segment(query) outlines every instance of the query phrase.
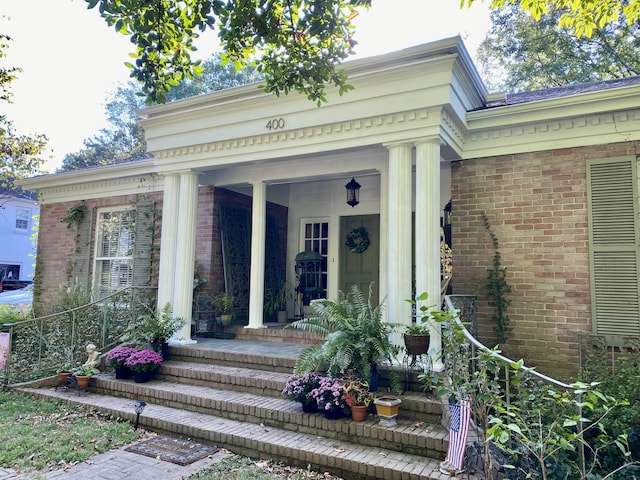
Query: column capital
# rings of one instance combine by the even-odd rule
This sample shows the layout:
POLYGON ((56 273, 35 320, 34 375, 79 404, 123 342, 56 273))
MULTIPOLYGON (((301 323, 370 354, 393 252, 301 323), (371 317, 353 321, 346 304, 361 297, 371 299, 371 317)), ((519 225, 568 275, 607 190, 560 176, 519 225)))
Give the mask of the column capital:
POLYGON ((418 147, 420 145, 429 144, 431 145, 436 144, 440 146, 446 145, 445 144, 445 142, 443 138, 439 135, 431 135, 433 136, 423 137, 414 141, 414 146, 418 147))

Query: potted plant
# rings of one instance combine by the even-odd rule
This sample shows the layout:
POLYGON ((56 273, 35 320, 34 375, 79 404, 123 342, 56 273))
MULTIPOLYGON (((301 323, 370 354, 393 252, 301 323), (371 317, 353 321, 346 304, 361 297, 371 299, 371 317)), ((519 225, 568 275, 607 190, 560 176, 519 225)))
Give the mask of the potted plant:
POLYGON ((221 321, 223 325, 227 325, 231 322, 234 305, 234 297, 226 292, 215 295, 212 302, 217 312, 220 316, 221 321))
POLYGON ((326 340, 323 344, 313 346, 303 352, 296 361, 294 372, 317 371, 326 371, 330 376, 339 377, 349 371, 370 383, 371 390, 377 390, 377 365, 382 362, 392 362, 401 349, 391 341, 390 335, 399 326, 382 320, 383 302, 375 306, 371 303, 373 288, 372 283, 369 287, 369 295, 366 300, 357 285, 353 286, 350 294, 339 293, 338 300, 318 299, 310 302, 316 315, 293 322, 286 328, 296 328, 323 336, 326 340))
POLYGON ((318 405, 316 400, 311 394, 312 391, 320 386, 320 380, 325 376, 317 372, 309 372, 299 375, 293 375, 288 378, 281 393, 289 399, 301 403, 303 411, 307 413, 312 413, 318 410, 318 405))
POLYGON ((57 378, 58 382, 63 381, 67 378, 73 374, 74 364, 70 362, 67 362, 62 365, 56 370, 57 378))
POLYGON ((396 425, 399 408, 401 403, 401 399, 394 396, 386 395, 381 397, 374 399, 374 405, 375 405, 377 414, 380 418, 380 425, 389 427, 396 425))
POLYGON ((275 318, 278 323, 286 323, 287 319, 287 305, 290 295, 286 287, 286 282, 283 282, 279 290, 276 291, 269 289, 265 292, 264 307, 265 314, 271 319, 275 318))
POLYGON ((430 328, 432 324, 430 311, 431 307, 425 304, 428 298, 428 293, 424 292, 414 299, 406 300, 412 304, 415 315, 412 319, 412 323, 405 327, 403 338, 407 354, 415 356, 425 354, 429 351, 430 337, 430 328))
POLYGON ((122 345, 113 349, 107 353, 106 357, 107 363, 115 369, 115 379, 125 379, 130 377, 130 370, 126 365, 126 361, 131 355, 137 351, 137 349, 130 346, 122 345))
POLYGON ((164 358, 168 358, 168 341, 175 333, 181 329, 184 323, 183 319, 178 317, 174 317, 171 304, 168 303, 159 311, 152 307, 147 307, 145 313, 139 316, 136 322, 130 324, 123 338, 126 342, 139 345, 149 345, 155 350, 162 353, 164 358))
POLYGON ((355 376, 345 377, 342 386, 343 398, 351 410, 351 416, 354 421, 364 421, 367 416, 368 407, 374 399, 372 392, 370 391, 368 382, 355 376))
POLYGON ((163 360, 162 354, 150 349, 143 349, 133 353, 126 359, 125 364, 130 370, 134 372, 134 378, 136 383, 144 383, 150 380, 152 375, 160 366, 163 360))
POLYGON ((99 372, 92 367, 84 365, 73 368, 73 374, 76 378, 78 388, 82 390, 86 390, 89 384, 91 377, 95 374, 99 372))
POLYGON ((320 378, 318 387, 312 390, 310 394, 316 401, 318 406, 318 410, 328 419, 336 419, 341 417, 348 412, 348 405, 344 399, 342 389, 343 379, 324 376, 320 378))

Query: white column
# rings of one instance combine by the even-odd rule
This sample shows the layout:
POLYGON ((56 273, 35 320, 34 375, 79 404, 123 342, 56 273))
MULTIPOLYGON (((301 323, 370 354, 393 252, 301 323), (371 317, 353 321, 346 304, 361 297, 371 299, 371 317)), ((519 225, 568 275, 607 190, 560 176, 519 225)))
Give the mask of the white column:
POLYGON ((180 187, 178 207, 179 216, 176 229, 173 233, 176 237, 176 253, 174 279, 173 310, 174 315, 182 318, 185 322, 181 330, 175 334, 173 339, 183 343, 196 343, 191 337, 191 329, 194 267, 195 259, 195 243, 198 185, 198 174, 194 172, 182 172, 180 176, 180 187))
MULTIPOLYGON (((388 292, 388 266, 390 262, 390 254, 388 246, 388 235, 385 234, 389 231, 388 224, 389 220, 388 209, 389 211, 388 199, 388 173, 387 169, 380 169, 380 215, 379 219, 380 225, 379 268, 379 299, 387 298, 388 292)), ((383 319, 390 322, 388 308, 383 311, 383 319)))
MULTIPOLYGON (((438 136, 421 141, 416 144, 416 194, 415 239, 416 279, 416 294, 419 295, 424 292, 428 292, 428 299, 425 304, 439 311, 441 305, 440 290, 440 140, 438 136)), ((444 367, 441 360, 441 335, 439 325, 433 323, 431 327, 430 340, 430 352, 433 358, 433 367, 435 371, 442 371, 444 367)))
MULTIPOLYGON (((407 144, 389 145, 388 202, 388 226, 387 235, 388 243, 387 248, 392 256, 389 260, 388 267, 387 289, 388 293, 388 321, 407 325, 411 320, 411 306, 406 300, 411 298, 412 262, 412 145, 407 144)), ((402 345, 401 332, 395 334, 394 343, 402 345)))
POLYGON ((262 182, 255 182, 253 186, 251 241, 250 282, 249 313, 249 325, 245 328, 264 328, 263 317, 264 291, 265 246, 266 236, 266 185, 262 182))
POLYGON ((162 208, 161 239, 159 265, 159 273, 157 299, 157 309, 160 311, 167 304, 173 304, 173 292, 176 254, 176 236, 178 216, 179 186, 179 177, 176 173, 164 176, 164 186, 162 208))

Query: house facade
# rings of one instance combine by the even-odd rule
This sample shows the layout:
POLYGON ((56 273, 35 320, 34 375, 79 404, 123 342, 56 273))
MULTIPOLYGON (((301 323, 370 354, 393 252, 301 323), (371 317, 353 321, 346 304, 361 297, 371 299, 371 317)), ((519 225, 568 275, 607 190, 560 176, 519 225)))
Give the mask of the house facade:
MULTIPOLYGON (((460 38, 455 37, 381 56, 353 61, 344 65, 354 90, 343 96, 332 94, 321 108, 298 95, 273 97, 250 85, 141 110, 140 118, 153 159, 28 179, 21 184, 40 195, 41 223, 37 273, 42 313, 55 301, 57 285, 80 280, 106 291, 129 284, 158 286, 158 305, 171 303, 176 315, 193 318, 194 276, 213 292, 232 291, 239 319, 248 328, 264 328, 264 291, 285 281, 291 291, 299 284, 301 267, 296 265, 297 254, 312 250, 318 253, 317 294, 332 299, 355 283, 365 288, 374 280, 376 298, 385 299, 387 320, 407 324, 411 321, 411 292, 429 292, 428 304, 439 304, 441 280, 440 244, 443 223, 450 223, 453 258, 452 293, 476 296, 479 339, 489 346, 495 343, 486 278, 496 252, 488 226, 498 242, 498 249, 510 288, 510 330, 502 351, 561 379, 577 372, 580 333, 600 334, 619 347, 640 336, 640 311, 638 283, 638 207, 637 142, 640 136, 640 83, 635 79, 508 96, 488 94, 460 38), (345 185, 353 178, 360 184, 358 205, 347 205, 345 185), (60 223, 61 218, 81 211, 71 229, 60 223)), ((192 343, 190 324, 186 325, 175 340, 192 343)), ((289 304, 289 318, 304 313, 304 306, 289 304)), ((441 347, 437 327, 433 327, 431 349, 441 347)))
POLYGON ((0 283, 7 280, 14 281, 31 281, 34 273, 34 260, 35 249, 32 239, 33 230, 35 219, 39 213, 39 208, 36 204, 35 200, 27 195, 9 195, 0 197, 0 283))

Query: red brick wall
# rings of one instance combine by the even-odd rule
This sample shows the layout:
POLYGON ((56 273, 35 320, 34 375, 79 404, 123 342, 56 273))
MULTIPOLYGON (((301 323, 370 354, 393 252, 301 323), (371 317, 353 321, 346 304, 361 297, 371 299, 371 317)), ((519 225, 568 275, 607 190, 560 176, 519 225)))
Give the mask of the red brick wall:
MULTIPOLYGON (((73 270, 73 264, 76 230, 73 226, 69 229, 61 220, 67 213, 68 209, 82 202, 86 207, 86 215, 93 215, 90 251, 93 258, 95 238, 95 216, 97 208, 112 206, 130 205, 138 200, 137 194, 116 197, 82 201, 77 201, 52 204, 46 204, 41 206, 36 265, 34 306, 37 314, 41 315, 51 313, 61 298, 61 286, 68 286, 73 284, 76 276, 73 270)), ((157 285, 157 269, 159 246, 159 235, 155 235, 154 246, 152 253, 152 273, 151 285, 157 285)), ((153 202, 158 202, 162 194, 155 194, 150 196, 153 202)), ((161 204, 155 206, 161 208, 161 204)))
MULTIPOLYGON (((60 222, 70 208, 80 202, 66 202, 41 206, 40 228, 36 272, 36 296, 35 303, 38 314, 51 313, 56 304, 60 302, 60 285, 67 286, 72 284, 75 277, 73 270, 73 256, 75 244, 75 228, 68 229, 66 224, 60 222)), ((205 289, 216 293, 224 290, 223 260, 219 229, 218 202, 225 201, 251 209, 252 197, 213 187, 199 187, 198 197, 196 235, 196 265, 201 276, 206 280, 205 289)), ((161 232, 162 192, 151 195, 151 200, 155 203, 156 217, 152 262, 151 285, 157 286, 161 232)), ((286 258, 287 208, 269 203, 267 207, 269 214, 277 217, 280 233, 282 253, 282 270, 284 274, 286 258)), ((96 208, 111 206, 128 205, 138 200, 136 195, 123 196, 85 201, 87 214, 95 214, 96 208)), ((93 258, 95 230, 95 218, 94 216, 91 251, 93 258)))
POLYGON ((570 379, 578 370, 577 332, 591 330, 586 179, 586 159, 635 154, 635 146, 630 143, 589 147, 467 160, 455 163, 452 170, 453 294, 476 294, 479 337, 488 347, 496 343, 491 316, 494 312, 488 304, 487 287, 487 271, 492 265, 494 251, 489 234, 483 225, 482 211, 486 211, 493 233, 497 236, 502 266, 507 268, 507 281, 513 290, 508 297, 512 302, 507 311, 512 329, 501 349, 512 359, 524 359, 526 364, 562 379, 570 379))

